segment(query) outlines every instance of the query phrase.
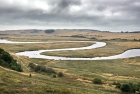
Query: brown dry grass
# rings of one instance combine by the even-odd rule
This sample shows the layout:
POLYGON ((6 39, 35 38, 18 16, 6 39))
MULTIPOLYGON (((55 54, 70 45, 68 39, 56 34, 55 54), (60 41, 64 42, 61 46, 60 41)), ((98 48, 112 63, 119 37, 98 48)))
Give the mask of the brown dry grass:
POLYGON ((45 33, 44 30, 42 30, 37 33, 32 33, 31 34, 32 30, 25 30, 27 31, 23 30, 19 30, 7 31, 0 31, 0 34, 7 34, 15 36, 20 36, 18 35, 23 36, 24 34, 24 38, 26 36, 34 36, 32 35, 39 36, 46 36, 44 37, 52 36, 50 37, 55 36, 53 37, 62 36, 71 36, 76 35, 87 36, 85 37, 90 38, 94 37, 100 40, 105 39, 118 39, 116 38, 127 39, 131 40, 138 39, 139 41, 140 37, 140 33, 121 33, 105 32, 97 32, 86 30, 81 31, 79 30, 74 30, 70 29, 72 30, 62 29, 59 29, 55 30, 55 32, 48 34, 45 33))
POLYGON ((120 54, 129 49, 134 48, 140 48, 140 42, 133 42, 127 41, 129 42, 125 41, 127 42, 117 42, 107 41, 107 45, 104 47, 96 49, 86 50, 69 51, 65 51, 51 52, 45 52, 42 54, 47 55, 59 56, 72 57, 95 57, 110 56, 120 54))
POLYGON ((92 33, 88 33, 87 36, 90 38, 94 37, 100 40, 106 39, 110 40, 111 39, 120 39, 118 38, 123 39, 134 40, 135 39, 139 40, 140 38, 140 33, 118 33, 104 32, 90 32, 92 33))
POLYGON ((80 34, 84 34, 82 35, 87 34, 87 31, 86 30, 82 31, 76 30, 70 30, 66 29, 68 30, 62 29, 56 29, 58 30, 54 30, 56 31, 52 33, 47 33, 49 34, 45 33, 45 30, 40 30, 40 31, 36 33, 32 33, 33 30, 25 30, 27 31, 23 30, 19 30, 7 31, 0 31, 0 34, 14 35, 28 35, 26 36, 31 35, 41 35, 45 36, 43 35, 48 36, 70 36, 80 34))
POLYGON ((53 49, 55 49, 68 48, 72 48, 79 47, 88 46, 92 44, 93 43, 87 42, 73 42, 75 43, 69 42, 66 42, 62 43, 53 43, 47 44, 49 43, 44 44, 38 43, 40 44, 1 44, 0 47, 1 48, 5 49, 9 52, 15 52, 13 53, 21 51, 38 50, 53 49))

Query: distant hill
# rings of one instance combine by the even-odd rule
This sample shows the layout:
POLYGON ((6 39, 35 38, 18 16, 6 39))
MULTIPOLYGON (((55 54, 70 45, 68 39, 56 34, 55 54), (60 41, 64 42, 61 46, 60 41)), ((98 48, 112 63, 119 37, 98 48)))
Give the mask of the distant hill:
POLYGON ((26 30, 12 30, 0 31, 0 35, 47 35, 51 36, 49 35, 56 36, 69 36, 83 34, 95 32, 99 31, 99 30, 85 29, 48 29, 44 30, 32 29, 28 29, 26 30))

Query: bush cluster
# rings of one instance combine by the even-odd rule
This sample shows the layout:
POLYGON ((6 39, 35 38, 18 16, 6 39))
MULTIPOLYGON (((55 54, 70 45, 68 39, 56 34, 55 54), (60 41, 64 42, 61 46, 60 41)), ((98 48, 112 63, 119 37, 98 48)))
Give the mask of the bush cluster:
POLYGON ((21 72, 23 71, 20 64, 19 65, 15 59, 14 61, 14 58, 7 52, 0 48, 0 66, 2 66, 6 68, 7 68, 21 72))
POLYGON ((52 74, 52 73, 56 74, 56 72, 51 68, 46 68, 45 66, 41 65, 37 65, 33 63, 29 63, 28 67, 29 66, 30 67, 32 71, 37 72, 43 72, 48 74, 52 74))
POLYGON ((132 83, 126 83, 122 84, 118 83, 114 84, 116 85, 116 88, 118 88, 123 92, 128 92, 132 93, 139 92, 140 94, 140 82, 136 84, 132 83))
POLYGON ((56 30, 50 29, 49 30, 45 30, 45 33, 52 33, 56 30))
POLYGON ((45 66, 41 65, 37 65, 33 63, 29 63, 28 66, 29 67, 30 67, 32 71, 37 72, 43 72, 47 74, 52 74, 53 78, 59 77, 63 77, 65 75, 63 74, 65 73, 61 72, 56 73, 54 69, 50 68, 46 68, 45 66))
POLYGON ((94 78, 92 82, 95 84, 102 84, 102 80, 99 78, 94 78))
POLYGON ((59 72, 57 73, 58 77, 63 77, 65 75, 61 72, 59 72))

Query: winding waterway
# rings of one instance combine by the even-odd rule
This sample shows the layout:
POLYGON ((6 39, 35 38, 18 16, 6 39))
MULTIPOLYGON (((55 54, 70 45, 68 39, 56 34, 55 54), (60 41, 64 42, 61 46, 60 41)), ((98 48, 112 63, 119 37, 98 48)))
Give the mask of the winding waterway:
MULTIPOLYGON (((140 56, 140 49, 134 49, 128 50, 121 54, 112 56, 102 57, 85 58, 75 58, 67 57, 51 56, 42 55, 39 53, 45 52, 58 51, 73 50, 81 50, 92 49, 102 47, 103 47, 107 44, 104 42, 97 42, 95 43, 90 46, 85 47, 73 48, 66 48, 60 49, 44 50, 30 51, 20 52, 15 54, 17 55, 24 56, 28 56, 30 58, 38 58, 47 59, 62 60, 105 60, 116 59, 127 58, 140 56)), ((25 43, 26 46, 26 43, 50 43, 65 42, 93 42, 91 41, 64 41, 48 42, 15 42, 4 40, 0 40, 0 43, 7 43, 14 44, 25 43)))

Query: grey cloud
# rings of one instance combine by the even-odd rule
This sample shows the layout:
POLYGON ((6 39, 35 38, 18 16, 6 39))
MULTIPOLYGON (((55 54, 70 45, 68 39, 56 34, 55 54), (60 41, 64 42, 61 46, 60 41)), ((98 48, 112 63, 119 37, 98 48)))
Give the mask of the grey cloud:
POLYGON ((66 8, 70 6, 71 5, 80 5, 81 3, 81 1, 79 0, 58 0, 61 2, 58 3, 58 7, 61 8, 66 8))
POLYGON ((81 3, 81 1, 79 0, 58 0, 57 2, 55 1, 50 1, 54 3, 51 3, 52 7, 54 4, 53 10, 52 8, 52 13, 59 15, 63 14, 61 15, 67 15, 69 12, 69 8, 73 5, 80 5, 81 3))
POLYGON ((70 25, 71 29, 73 27, 92 28, 96 29, 96 26, 97 28, 102 30, 106 29, 110 30, 117 29, 117 30, 124 29, 124 27, 129 27, 128 30, 132 28, 138 30, 136 29, 140 29, 139 24, 140 26, 140 13, 139 8, 140 10, 140 5, 136 5, 140 3, 140 1, 138 0, 121 0, 123 1, 117 0, 97 0, 99 1, 91 0, 34 0, 37 1, 45 3, 43 4, 48 4, 48 6, 51 6, 49 10, 49 11, 39 8, 34 5, 34 1, 27 2, 31 4, 23 6, 22 5, 22 1, 23 0, 19 0, 21 1, 20 5, 19 2, 11 3, 13 4, 6 2, 9 0, 1 0, 0 3, 0 25, 7 25, 7 27, 11 25, 26 25, 47 26, 47 25, 51 27, 58 26, 63 27, 67 26, 68 28, 70 25), (72 6, 79 6, 81 9, 75 12, 71 12, 70 9, 71 11, 72 6))

